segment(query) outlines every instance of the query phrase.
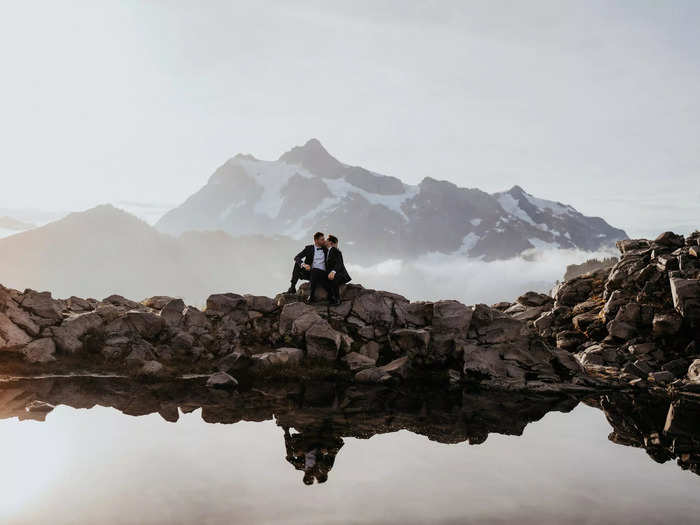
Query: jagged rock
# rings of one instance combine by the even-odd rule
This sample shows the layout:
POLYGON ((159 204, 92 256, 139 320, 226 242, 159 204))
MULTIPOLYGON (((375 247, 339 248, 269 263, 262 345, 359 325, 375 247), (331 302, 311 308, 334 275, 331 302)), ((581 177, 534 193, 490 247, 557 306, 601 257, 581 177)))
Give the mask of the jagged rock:
POLYGON ((657 244, 674 248, 684 246, 685 240, 682 235, 678 235, 673 232, 668 231, 659 235, 654 241, 655 244, 657 244))
POLYGON ((554 301, 554 299, 548 295, 532 291, 529 291, 517 298, 517 303, 524 305, 524 306, 537 307, 545 305, 551 305, 554 301))
POLYGON ((149 312, 129 311, 126 315, 125 320, 128 326, 136 333, 145 339, 152 339, 159 335, 165 328, 165 322, 163 318, 153 313, 149 312))
POLYGON ((622 254, 624 254, 632 251, 641 250, 649 248, 650 244, 648 240, 644 239, 626 239, 624 240, 617 241, 616 245, 622 254))
POLYGON ((244 296, 248 306, 248 309, 263 313, 271 313, 275 311, 278 307, 273 299, 263 296, 256 296, 248 294, 244 296))
POLYGON ((402 379, 407 377, 409 372, 409 361, 407 355, 394 360, 387 364, 379 367, 368 368, 359 372, 355 375, 355 381, 361 383, 385 383, 394 379, 402 379))
POLYGON ((212 374, 207 381, 206 386, 210 388, 220 389, 227 390, 234 390, 238 385, 238 381, 234 378, 228 374, 224 372, 217 372, 212 374))
POLYGON ((578 354, 577 355, 578 360, 585 366, 590 365, 606 365, 615 364, 617 361, 617 350, 613 347, 607 347, 600 345, 592 345, 587 348, 578 354))
POLYGON ((315 324, 324 320, 316 311, 308 311, 294 320, 292 324, 291 334, 294 335, 303 337, 309 329, 315 324))
POLYGON ((667 313, 665 314, 655 314, 653 320, 653 334, 657 337, 674 336, 680 331, 682 324, 682 318, 678 315, 674 313, 667 313))
MULTIPOLYGON (((8 297, 4 307, 4 314, 17 326, 27 333, 30 337, 36 337, 40 334, 42 327, 34 321, 28 312, 18 306, 15 301, 8 297)), ((2 303, 0 303, 0 313, 3 310, 2 303)))
POLYGON ((556 334, 556 345, 558 349, 567 350, 574 350, 582 343, 584 339, 584 335, 577 331, 566 330, 568 331, 562 331, 556 334))
POLYGON ((22 350, 25 360, 31 363, 45 363, 57 360, 54 356, 56 349, 54 342, 51 338, 42 338, 33 341, 25 346, 22 350))
POLYGON ((11 349, 31 342, 32 338, 23 330, 17 326, 4 314, 0 312, 0 349, 11 349))
POLYGON ((260 369, 268 368, 273 366, 294 365, 300 365, 304 357, 303 350, 296 348, 285 347, 287 348, 281 348, 274 351, 254 355, 251 357, 253 366, 260 369))
POLYGON ((160 308, 160 317, 170 326, 177 326, 181 324, 184 316, 185 304, 182 299, 170 299, 160 308))
POLYGON ((430 332, 423 329, 400 329, 390 332, 389 337, 392 346, 396 354, 408 354, 426 356, 429 350, 430 336, 430 332))
POLYGON ((354 300, 351 313, 366 323, 374 324, 379 323, 391 324, 393 320, 391 300, 378 294, 372 293, 366 293, 354 300))
POLYGON ((342 360, 346 363, 350 371, 356 372, 362 370, 369 368, 375 367, 376 363, 376 359, 373 359, 365 355, 363 355, 357 352, 351 352, 344 356, 342 360))
POLYGON ((102 318, 105 323, 111 323, 122 315, 123 311, 119 308, 111 304, 107 303, 101 303, 96 306, 94 313, 98 315, 102 318))
POLYGON ((50 292, 37 292, 30 290, 26 290, 20 303, 22 308, 29 311, 35 315, 34 321, 41 326, 48 326, 56 324, 62 320, 61 309, 60 303, 53 299, 50 292))
POLYGON ((465 376, 475 376, 500 377, 506 375, 506 366, 497 349, 490 347, 483 347, 473 342, 464 342, 457 348, 463 352, 463 371, 465 376))
POLYGON ((334 361, 338 358, 341 342, 341 334, 332 328, 328 322, 322 320, 309 328, 305 335, 307 355, 313 358, 319 358, 334 361))
POLYGON ((154 356, 153 348, 150 344, 144 341, 140 341, 132 345, 131 351, 126 358, 126 362, 130 365, 140 365, 147 361, 154 360, 155 354, 154 356))
POLYGON ((88 300, 74 296, 72 296, 66 300, 66 304, 68 309, 73 312, 86 312, 95 310, 96 301, 92 302, 88 300))
POLYGON ((371 341, 361 346, 359 353, 368 357, 372 359, 376 362, 377 358, 378 359, 381 347, 376 341, 371 341))
POLYGON ((608 333, 613 337, 623 340, 627 340, 635 336, 638 330, 632 325, 628 323, 615 319, 607 325, 608 333))
POLYGON ((195 343, 194 336, 187 332, 181 331, 177 331, 171 339, 170 344, 174 349, 179 350, 186 350, 191 348, 195 343))
POLYGON ((433 308, 432 325, 434 334, 449 334, 455 337, 465 337, 469 329, 474 310, 457 301, 451 300, 446 300, 433 303, 433 308))
POLYGON ((318 315, 313 307, 301 302, 292 303, 286 304, 282 307, 279 324, 279 332, 282 334, 286 334, 291 332, 294 321, 306 313, 312 313, 318 315))
POLYGON ((245 323, 248 319, 248 304, 246 300, 243 296, 233 293, 211 294, 207 299, 205 312, 207 316, 220 317, 228 317, 236 323, 245 323))
POLYGON ((168 296, 154 296, 148 298, 141 301, 141 304, 149 308, 156 310, 160 310, 164 308, 166 304, 176 299, 168 296))
POLYGON ((406 313, 404 315, 406 323, 418 327, 424 327, 432 324, 433 316, 433 303, 429 302, 412 302, 407 304, 400 303, 397 308, 402 309, 406 313))
POLYGON ((183 323, 186 330, 190 333, 198 335, 204 334, 208 332, 212 329, 211 323, 204 313, 192 306, 187 306, 183 314, 183 323))
POLYGON ((694 323, 700 322, 700 280, 696 279, 692 279, 670 278, 670 284, 674 307, 685 318, 694 323))
POLYGON ((556 290, 554 295, 555 301, 559 304, 572 307, 578 303, 586 300, 593 287, 591 277, 582 276, 561 284, 556 290))
POLYGON ((129 309, 139 309, 143 306, 139 303, 125 298, 123 296, 114 294, 107 297, 102 300, 103 303, 108 303, 115 306, 124 308, 129 309))
POLYGON ((526 329, 527 325, 522 321, 508 317, 503 317, 492 320, 489 324, 480 326, 477 330, 479 338, 483 342, 491 344, 512 341, 526 335, 527 331, 526 329))
POLYGON ((83 346, 82 338, 90 331, 100 329, 104 323, 103 319, 99 314, 92 312, 88 312, 71 317, 67 319, 59 326, 52 328, 52 334, 58 348, 63 352, 70 353, 74 353, 82 350, 83 346))

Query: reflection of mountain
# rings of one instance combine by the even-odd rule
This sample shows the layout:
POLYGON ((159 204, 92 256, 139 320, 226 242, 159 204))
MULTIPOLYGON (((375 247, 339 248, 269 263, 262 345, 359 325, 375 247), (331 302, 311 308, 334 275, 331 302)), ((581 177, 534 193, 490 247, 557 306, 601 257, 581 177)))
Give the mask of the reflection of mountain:
POLYGON ((7 216, 0 216, 0 229, 4 229, 8 230, 19 231, 26 230, 34 227, 34 225, 30 223, 21 221, 7 216))
POLYGON ((333 232, 348 243, 357 244, 360 255, 378 258, 414 256, 431 252, 462 253, 488 260, 510 258, 532 247, 576 248, 584 250, 595 250, 627 236, 624 231, 611 227, 602 218, 584 216, 570 206, 533 197, 517 185, 506 192, 491 194, 472 188, 461 188, 449 182, 427 177, 419 184, 414 186, 403 183, 400 179, 375 173, 360 167, 343 164, 329 154, 318 140, 312 139, 303 146, 294 148, 275 161, 261 161, 249 155, 237 155, 218 168, 206 185, 180 205, 163 216, 156 226, 160 231, 176 234, 191 230, 222 230, 234 235, 260 234, 265 235, 282 234, 297 238, 307 238, 316 230, 333 232))
POLYGON ((192 232, 177 238, 160 233, 146 223, 127 213, 110 206, 100 206, 84 212, 75 213, 50 224, 0 240, 0 273, 3 283, 17 288, 50 289, 58 296, 80 295, 101 298, 114 293, 136 298, 166 293, 184 297, 191 303, 200 304, 211 292, 235 289, 248 290, 250 282, 269 283, 269 289, 262 291, 271 295, 287 283, 291 256, 299 250, 299 243, 283 239, 266 239, 261 237, 233 238, 222 232, 192 232))

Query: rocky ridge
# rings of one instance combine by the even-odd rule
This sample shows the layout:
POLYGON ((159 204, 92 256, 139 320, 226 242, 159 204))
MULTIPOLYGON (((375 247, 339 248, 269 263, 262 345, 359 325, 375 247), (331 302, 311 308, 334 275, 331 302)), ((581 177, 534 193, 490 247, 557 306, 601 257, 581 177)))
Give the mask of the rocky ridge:
POLYGON ((341 306, 330 307, 324 302, 309 306, 302 301, 308 289, 304 285, 298 295, 281 294, 274 298, 230 293, 210 295, 203 311, 173 297, 153 297, 137 302, 115 295, 100 300, 78 298, 54 299, 49 292, 0 288, 0 369, 6 374, 66 371, 115 372, 146 377, 211 374, 211 388, 236 389, 238 381, 251 377, 315 375, 366 384, 394 384, 414 381, 477 385, 496 389, 548 392, 578 392, 606 388, 648 387, 693 390, 700 386, 700 360, 695 361, 700 315, 700 270, 698 233, 686 238, 668 232, 653 240, 620 241, 621 260, 611 269, 598 270, 563 283, 549 296, 528 291, 513 303, 467 306, 457 301, 411 302, 398 294, 346 285, 341 306))

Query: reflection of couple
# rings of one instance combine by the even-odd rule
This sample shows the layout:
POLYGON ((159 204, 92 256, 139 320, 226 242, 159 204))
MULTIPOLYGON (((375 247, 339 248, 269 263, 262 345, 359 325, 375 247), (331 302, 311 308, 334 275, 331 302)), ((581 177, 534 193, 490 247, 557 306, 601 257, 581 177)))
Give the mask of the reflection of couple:
POLYGON ((309 486, 315 482, 324 483, 328 478, 328 474, 332 468, 337 454, 344 443, 341 437, 336 435, 325 424, 322 428, 295 434, 291 434, 288 427, 283 427, 286 452, 286 460, 293 465, 296 469, 304 472, 303 483, 309 486))
POLYGON ((326 240, 323 233, 318 232, 314 234, 314 244, 306 246, 294 259, 295 262, 290 287, 287 293, 296 293, 296 284, 299 279, 310 280, 310 294, 307 302, 314 302, 315 292, 319 284, 327 290, 331 304, 336 305, 340 304, 340 297, 339 286, 352 280, 345 268, 342 253, 338 248, 338 238, 330 234, 326 240))

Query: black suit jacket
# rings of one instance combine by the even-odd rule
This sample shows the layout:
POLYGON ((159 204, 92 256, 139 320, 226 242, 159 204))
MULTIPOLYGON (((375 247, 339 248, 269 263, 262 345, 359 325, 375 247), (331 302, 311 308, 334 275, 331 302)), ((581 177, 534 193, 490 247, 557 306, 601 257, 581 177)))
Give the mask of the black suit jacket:
POLYGON ((352 280, 344 265, 342 252, 336 248, 332 248, 328 251, 326 266, 327 272, 335 271, 336 273, 334 280, 339 284, 344 284, 352 280))
MULTIPOLYGON (((313 263, 315 249, 315 245, 311 244, 313 245, 308 245, 300 252, 294 257, 295 262, 298 266, 302 261, 312 267, 313 263)), ((324 247, 323 249, 324 253, 324 258, 326 258, 328 254, 328 250, 324 247)))

